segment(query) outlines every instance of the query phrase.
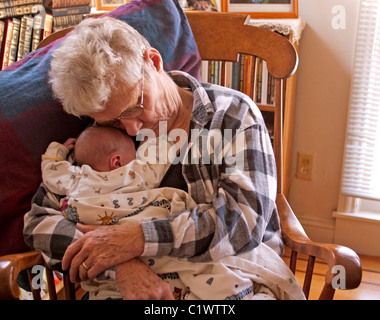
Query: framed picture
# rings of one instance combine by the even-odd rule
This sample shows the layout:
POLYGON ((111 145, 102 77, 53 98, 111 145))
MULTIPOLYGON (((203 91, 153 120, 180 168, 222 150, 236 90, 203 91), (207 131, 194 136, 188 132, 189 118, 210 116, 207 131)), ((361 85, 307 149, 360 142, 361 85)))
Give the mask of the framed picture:
POLYGON ((221 0, 221 12, 228 12, 245 13, 250 14, 251 18, 262 19, 290 18, 298 18, 298 0, 221 0))
POLYGON ((95 2, 96 10, 101 11, 109 11, 113 10, 122 5, 128 2, 130 0, 95 0, 95 2))
POLYGON ((185 4, 185 8, 187 9, 201 11, 218 11, 217 6, 217 4, 215 0, 184 0, 180 1, 180 4, 183 3, 185 4))

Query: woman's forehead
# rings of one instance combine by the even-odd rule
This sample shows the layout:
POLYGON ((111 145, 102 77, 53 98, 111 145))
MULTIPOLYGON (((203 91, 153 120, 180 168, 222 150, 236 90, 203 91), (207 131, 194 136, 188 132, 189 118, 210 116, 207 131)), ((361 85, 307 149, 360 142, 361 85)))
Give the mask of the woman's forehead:
POLYGON ((117 118, 124 111, 130 107, 134 106, 139 97, 138 91, 136 87, 130 88, 124 85, 119 87, 118 89, 113 92, 108 100, 105 105, 105 110, 100 112, 89 114, 90 117, 99 122, 117 118))

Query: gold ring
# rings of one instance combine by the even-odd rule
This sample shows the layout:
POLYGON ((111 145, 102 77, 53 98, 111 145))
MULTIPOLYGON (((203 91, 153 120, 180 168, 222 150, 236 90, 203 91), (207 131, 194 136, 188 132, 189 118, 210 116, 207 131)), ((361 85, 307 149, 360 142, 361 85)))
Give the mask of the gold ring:
POLYGON ((81 265, 84 270, 87 271, 90 269, 85 263, 86 262, 82 262, 82 264, 81 265))

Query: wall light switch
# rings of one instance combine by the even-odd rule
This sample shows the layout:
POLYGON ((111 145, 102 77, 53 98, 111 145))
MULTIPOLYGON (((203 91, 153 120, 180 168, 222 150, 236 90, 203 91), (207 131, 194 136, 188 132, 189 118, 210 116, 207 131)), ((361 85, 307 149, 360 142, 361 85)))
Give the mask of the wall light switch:
POLYGON ((307 180, 312 180, 312 173, 314 157, 313 155, 307 154, 298 153, 297 169, 297 173, 296 174, 297 178, 307 180))

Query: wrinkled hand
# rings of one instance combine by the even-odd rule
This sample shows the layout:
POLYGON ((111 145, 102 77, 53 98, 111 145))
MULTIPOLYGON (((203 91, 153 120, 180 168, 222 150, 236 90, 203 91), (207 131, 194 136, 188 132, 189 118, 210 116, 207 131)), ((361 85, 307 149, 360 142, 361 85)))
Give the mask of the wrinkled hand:
POLYGON ((143 253, 145 240, 142 229, 140 225, 130 226, 123 226, 119 225, 111 226, 93 226, 77 224, 78 230, 84 233, 83 237, 68 247, 62 260, 62 269, 67 270, 70 266, 70 281, 75 282, 78 275, 81 280, 92 279, 105 270, 109 268, 132 259, 139 256, 143 253), (83 269, 83 261, 88 268, 87 270, 83 269))
POLYGON ((163 280, 154 273, 147 265, 137 258, 121 264, 116 267, 116 278, 118 286, 124 300, 173 300, 174 298, 169 286, 168 283, 163 280))

